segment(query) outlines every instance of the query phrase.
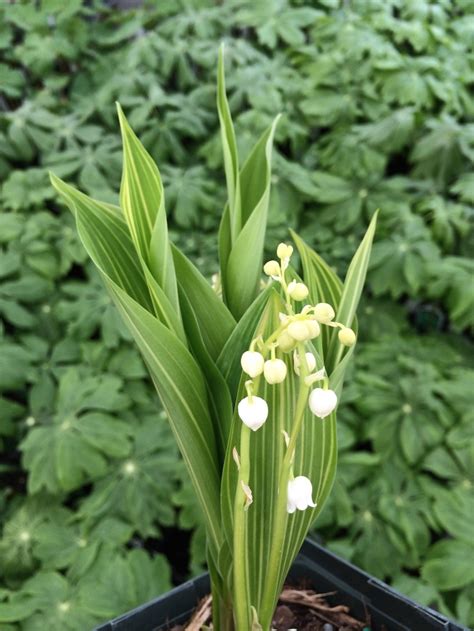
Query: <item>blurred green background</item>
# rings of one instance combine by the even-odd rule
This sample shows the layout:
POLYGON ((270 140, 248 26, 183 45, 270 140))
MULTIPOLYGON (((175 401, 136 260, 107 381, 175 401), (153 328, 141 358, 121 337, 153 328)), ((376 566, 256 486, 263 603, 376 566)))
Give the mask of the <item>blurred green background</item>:
POLYGON ((58 203, 48 180, 48 169, 100 199, 116 200, 121 174, 121 153, 114 101, 119 100, 135 130, 161 167, 172 237, 209 277, 217 270, 216 231, 226 197, 215 101, 216 58, 220 41, 226 41, 227 87, 242 154, 279 111, 284 114, 277 135, 267 252, 295 228, 342 276, 375 208, 382 210, 360 317, 361 337, 339 415, 340 465, 334 493, 314 532, 337 552, 421 602, 474 626, 474 376, 472 334, 474 326, 473 202, 474 198, 473 0, 315 0, 145 1, 141 7, 121 11, 115 2, 68 0, 2 3, 0 13, 0 630, 83 631, 148 599, 203 568, 203 538, 192 493, 167 424, 139 356, 77 239, 71 215, 58 203))

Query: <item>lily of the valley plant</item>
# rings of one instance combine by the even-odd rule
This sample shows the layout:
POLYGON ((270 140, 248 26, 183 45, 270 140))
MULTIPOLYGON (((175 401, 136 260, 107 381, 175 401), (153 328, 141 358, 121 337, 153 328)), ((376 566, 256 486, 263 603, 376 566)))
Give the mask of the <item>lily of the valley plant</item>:
POLYGON ((80 236, 143 356, 166 412, 193 484, 207 531, 207 558, 213 594, 213 628, 219 631, 270 629, 273 613, 284 579, 308 531, 322 509, 334 481, 337 460, 336 410, 341 394, 345 370, 353 352, 357 328, 355 314, 365 277, 375 225, 375 217, 350 265, 344 284, 321 258, 296 235, 292 235, 301 263, 301 278, 292 264, 297 255, 289 243, 280 244, 273 259, 262 264, 270 192, 272 144, 278 117, 257 142, 241 168, 225 88, 222 52, 219 59, 217 100, 228 194, 219 232, 220 297, 189 259, 169 241, 165 207, 165 197, 159 170, 130 127, 120 107, 118 111, 123 141, 124 158, 119 207, 93 200, 55 177, 51 181, 75 215, 80 236))

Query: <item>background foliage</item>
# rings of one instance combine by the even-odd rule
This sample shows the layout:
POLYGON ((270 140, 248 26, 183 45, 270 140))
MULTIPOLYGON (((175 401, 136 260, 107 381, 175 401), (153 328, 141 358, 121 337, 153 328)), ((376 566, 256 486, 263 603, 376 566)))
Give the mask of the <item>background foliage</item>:
POLYGON ((473 237, 474 164, 473 39, 473 0, 395 0, 299 2, 295 0, 231 0, 219 6, 210 1, 146 2, 143 8, 120 11, 101 2, 46 0, 39 2, 3 4, 0 10, 0 318, 0 621, 2 630, 67 629, 81 631, 130 608, 199 570, 203 561, 202 538, 192 496, 167 425, 139 357, 77 239, 69 213, 58 205, 46 175, 49 169, 103 200, 117 200, 122 156, 113 101, 119 100, 134 128, 159 164, 164 179, 172 237, 209 277, 217 268, 216 229, 225 198, 215 99, 217 45, 224 38, 227 43, 229 97, 244 155, 251 137, 262 131, 279 111, 285 114, 278 129, 268 243, 269 252, 292 226, 342 273, 375 208, 381 209, 365 300, 360 317, 361 340, 340 415, 340 465, 335 491, 315 530, 333 549, 422 602, 430 604, 468 624, 474 624, 473 503, 474 468, 472 331, 474 326, 473 237), (172 552, 189 545, 189 562, 172 552))

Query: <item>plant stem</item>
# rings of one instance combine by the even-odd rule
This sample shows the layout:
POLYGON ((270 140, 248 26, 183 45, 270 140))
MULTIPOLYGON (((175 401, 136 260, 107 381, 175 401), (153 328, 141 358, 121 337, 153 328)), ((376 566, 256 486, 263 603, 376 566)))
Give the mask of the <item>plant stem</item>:
POLYGON ((250 441, 250 428, 242 424, 240 440, 240 465, 234 503, 233 557, 233 600, 236 628, 240 631, 246 631, 250 629, 250 609, 248 575, 247 542, 246 525, 247 527, 246 496, 241 483, 248 485, 250 469, 249 447, 250 441))
POLYGON ((278 596, 280 561, 284 544, 288 517, 287 510, 287 490, 289 478, 291 473, 296 443, 302 424, 310 387, 306 385, 304 379, 307 374, 307 367, 303 344, 298 343, 298 351, 300 358, 300 383, 292 431, 286 453, 283 460, 279 483, 278 494, 273 523, 274 527, 272 542, 265 580, 265 587, 260 608, 260 623, 264 631, 269 629, 278 596))

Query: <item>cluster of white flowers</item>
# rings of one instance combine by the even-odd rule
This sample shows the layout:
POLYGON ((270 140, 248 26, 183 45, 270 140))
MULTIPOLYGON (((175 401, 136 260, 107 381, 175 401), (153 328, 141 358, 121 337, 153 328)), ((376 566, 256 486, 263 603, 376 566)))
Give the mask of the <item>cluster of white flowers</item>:
MULTIPOLYGON (((316 387, 309 392, 308 402, 309 408, 315 416, 324 419, 334 411, 338 401, 336 393, 328 387, 328 382, 323 366, 316 370, 317 361, 313 352, 300 352, 304 344, 318 337, 321 332, 321 325, 339 328, 338 339, 345 346, 352 346, 357 339, 353 330, 335 321, 336 314, 332 306, 326 303, 305 304, 299 313, 294 311, 293 304, 304 301, 309 297, 310 291, 304 283, 294 280, 287 284, 285 277, 293 250, 292 246, 282 243, 277 248, 277 260, 268 261, 264 266, 264 273, 282 285, 286 298, 287 313, 280 313, 280 327, 265 341, 260 337, 252 341, 249 350, 243 353, 241 360, 242 370, 251 378, 246 382, 247 396, 238 403, 237 411, 242 422, 253 431, 257 431, 267 420, 269 411, 267 402, 262 398, 254 394, 255 385, 254 380, 262 375, 268 384, 280 384, 286 379, 288 372, 287 362, 276 356, 277 349, 284 354, 293 352, 293 370, 309 388, 318 381, 324 381, 323 387, 316 387)), ((312 497, 312 485, 310 480, 302 475, 289 479, 287 495, 287 509, 289 513, 315 506, 312 497)))

